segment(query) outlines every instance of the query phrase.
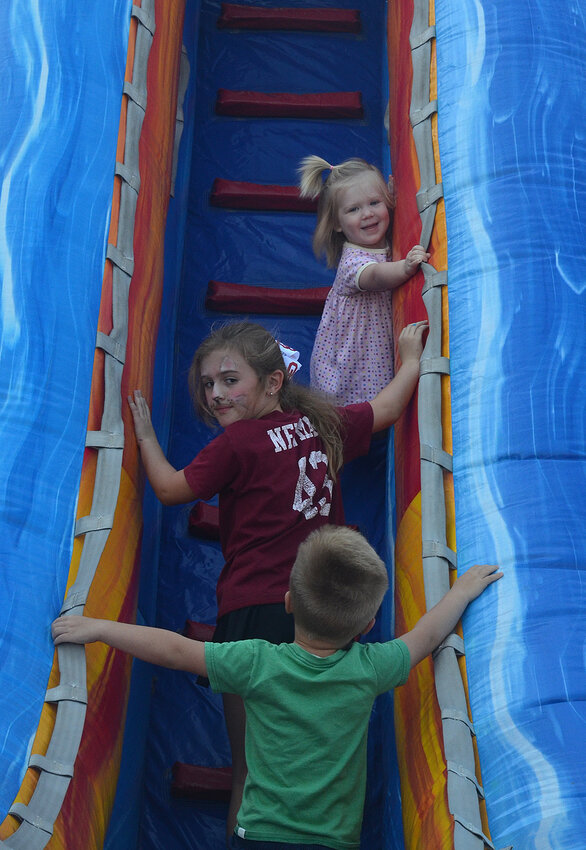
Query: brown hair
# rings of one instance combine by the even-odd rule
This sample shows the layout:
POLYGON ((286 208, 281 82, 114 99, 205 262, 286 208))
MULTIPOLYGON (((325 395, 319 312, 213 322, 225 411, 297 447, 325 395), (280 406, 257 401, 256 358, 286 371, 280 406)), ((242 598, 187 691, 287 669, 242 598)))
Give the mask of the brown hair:
POLYGON ((300 546, 290 577, 290 594, 295 622, 309 638, 330 640, 342 647, 363 631, 376 614, 388 586, 388 577, 385 564, 365 538, 358 532, 346 527, 327 525, 310 534, 300 546))
POLYGON ((243 321, 224 324, 214 329, 198 348, 192 360, 188 378, 190 391, 196 414, 209 425, 217 424, 206 403, 205 390, 201 381, 201 365, 204 358, 220 349, 231 350, 241 355, 262 381, 278 369, 284 373, 283 383, 279 393, 279 403, 284 411, 297 410, 309 419, 323 441, 331 474, 335 478, 343 463, 343 446, 340 418, 334 406, 320 393, 295 382, 287 372, 279 345, 274 336, 263 327, 257 324, 243 321))
POLYGON ((313 238, 313 251, 319 259, 324 253, 329 267, 336 266, 340 258, 345 239, 344 234, 334 229, 339 226, 336 198, 339 190, 345 188, 358 178, 367 174, 375 177, 380 183, 380 187, 385 203, 391 214, 387 236, 389 240, 392 227, 392 212, 395 206, 394 196, 391 192, 379 169, 360 158, 351 158, 334 167, 321 157, 311 155, 302 160, 298 169, 300 177, 300 197, 318 198, 317 223, 313 238), (322 176, 325 169, 329 172, 324 181, 322 176))

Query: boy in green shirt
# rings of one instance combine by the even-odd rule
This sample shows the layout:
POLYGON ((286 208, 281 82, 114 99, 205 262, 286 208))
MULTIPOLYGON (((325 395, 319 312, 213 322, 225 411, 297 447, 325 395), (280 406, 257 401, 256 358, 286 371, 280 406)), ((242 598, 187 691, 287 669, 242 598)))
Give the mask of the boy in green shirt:
POLYGON ((459 578, 438 604, 423 616, 411 631, 386 643, 361 644, 354 639, 370 630, 388 584, 386 567, 362 535, 348 528, 328 526, 312 533, 299 548, 285 599, 286 608, 295 618, 295 643, 276 645, 259 640, 205 644, 166 630, 70 615, 57 618, 52 627, 55 644, 101 641, 151 663, 208 677, 213 690, 239 694, 244 700, 247 715, 246 750, 248 774, 231 847, 245 850, 311 848, 317 850, 359 850, 366 777, 366 744, 369 719, 375 696, 406 682, 410 669, 434 650, 456 625, 467 605, 502 575, 494 566, 474 566, 459 578))

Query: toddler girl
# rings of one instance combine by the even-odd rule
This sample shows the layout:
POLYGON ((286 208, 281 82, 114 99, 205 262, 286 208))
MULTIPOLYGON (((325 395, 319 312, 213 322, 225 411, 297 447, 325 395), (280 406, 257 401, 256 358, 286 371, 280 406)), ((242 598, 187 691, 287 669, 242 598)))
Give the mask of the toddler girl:
POLYGON ((408 280, 430 256, 421 245, 414 245, 403 261, 390 261, 389 239, 394 203, 380 170, 361 159, 350 159, 334 167, 318 156, 309 156, 302 160, 299 168, 301 197, 318 198, 317 224, 313 239, 314 252, 319 258, 324 252, 329 267, 338 266, 335 280, 327 297, 312 353, 310 375, 311 385, 326 392, 339 404, 361 402, 373 397, 392 379, 394 372, 391 290, 408 280), (322 180, 324 169, 328 172, 326 179, 322 180))
MULTIPOLYGON (((128 398, 145 471, 157 497, 167 505, 219 496, 220 537, 225 564, 217 584, 218 617, 214 640, 221 642, 255 638, 277 643, 293 641, 293 622, 283 602, 298 547, 311 531, 328 523, 345 524, 338 478, 343 463, 368 452, 371 434, 387 427, 402 413, 417 384, 425 321, 404 328, 399 341, 402 365, 393 381, 370 402, 336 409, 314 391, 294 382, 286 368, 279 344, 265 328, 245 321, 222 326, 205 339, 195 353, 188 378, 196 413, 210 425, 220 425, 223 430, 184 469, 176 470, 166 459, 156 437, 146 401, 138 390, 128 398)), ((233 830, 246 773, 244 750, 245 715, 242 700, 233 694, 225 694, 224 709, 232 753, 233 789, 228 821, 228 835, 233 830)))

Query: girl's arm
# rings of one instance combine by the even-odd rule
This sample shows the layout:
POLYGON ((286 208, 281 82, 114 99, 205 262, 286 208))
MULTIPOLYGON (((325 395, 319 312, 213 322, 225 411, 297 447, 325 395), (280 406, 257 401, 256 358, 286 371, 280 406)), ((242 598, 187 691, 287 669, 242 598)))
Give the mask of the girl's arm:
POLYGON ((400 637, 409 647, 412 668, 433 651, 455 627, 470 602, 481 594, 489 585, 502 577, 503 572, 495 572, 499 568, 494 565, 475 565, 459 578, 441 600, 422 617, 411 631, 400 637))
POLYGON ((150 663, 174 669, 178 669, 204 676, 207 675, 204 644, 167 630, 75 615, 65 615, 55 620, 52 625, 52 634, 55 645, 69 643, 82 644, 100 641, 150 663))
POLYGON ((408 253, 404 260, 373 263, 364 268, 359 279, 359 288, 363 290, 375 290, 382 291, 392 289, 402 284, 415 274, 421 263, 429 261, 430 255, 421 245, 415 245, 408 253))
POLYGON ((401 365, 392 381, 378 393, 376 397, 370 401, 374 413, 373 428, 373 433, 387 428, 397 420, 409 402, 417 385, 419 377, 419 363, 423 348, 422 336, 428 325, 428 321, 420 321, 407 326, 401 332, 398 343, 399 354, 401 361, 401 365))
POLYGON ((151 420, 150 409, 140 390, 135 390, 134 396, 127 397, 132 414, 136 438, 139 446, 142 460, 149 481, 158 499, 165 505, 170 505, 190 502, 197 498, 189 486, 182 470, 177 470, 167 461, 158 441, 151 420))

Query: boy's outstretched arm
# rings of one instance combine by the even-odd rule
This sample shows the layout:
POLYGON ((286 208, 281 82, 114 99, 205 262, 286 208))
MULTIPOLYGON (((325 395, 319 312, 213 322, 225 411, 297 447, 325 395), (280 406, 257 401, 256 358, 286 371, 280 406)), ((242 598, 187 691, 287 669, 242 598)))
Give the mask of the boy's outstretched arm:
POLYGON ((409 647, 412 668, 435 649, 455 627, 470 602, 481 594, 489 585, 502 577, 503 572, 497 572, 498 567, 494 565, 475 565, 459 578, 441 600, 422 617, 411 631, 400 637, 409 647))
POLYGON ((204 644, 170 631, 162 629, 74 615, 68 615, 57 618, 52 625, 52 635, 55 645, 68 643, 83 644, 100 641, 150 663, 173 669, 178 669, 204 676, 207 675, 204 644))
POLYGON ((140 450, 141 458, 149 481, 158 499, 165 505, 180 504, 193 501, 197 498, 189 486, 182 470, 175 469, 167 460, 160 446, 153 427, 149 407, 140 390, 136 390, 133 396, 128 396, 128 401, 133 418, 135 433, 140 450))
POLYGON ((420 358, 423 350, 423 335, 428 326, 428 321, 419 321, 405 327, 400 334, 398 344, 401 365, 392 381, 378 393, 376 397, 370 401, 374 413, 373 432, 379 431, 390 426, 398 419, 410 400, 418 383, 420 358))

